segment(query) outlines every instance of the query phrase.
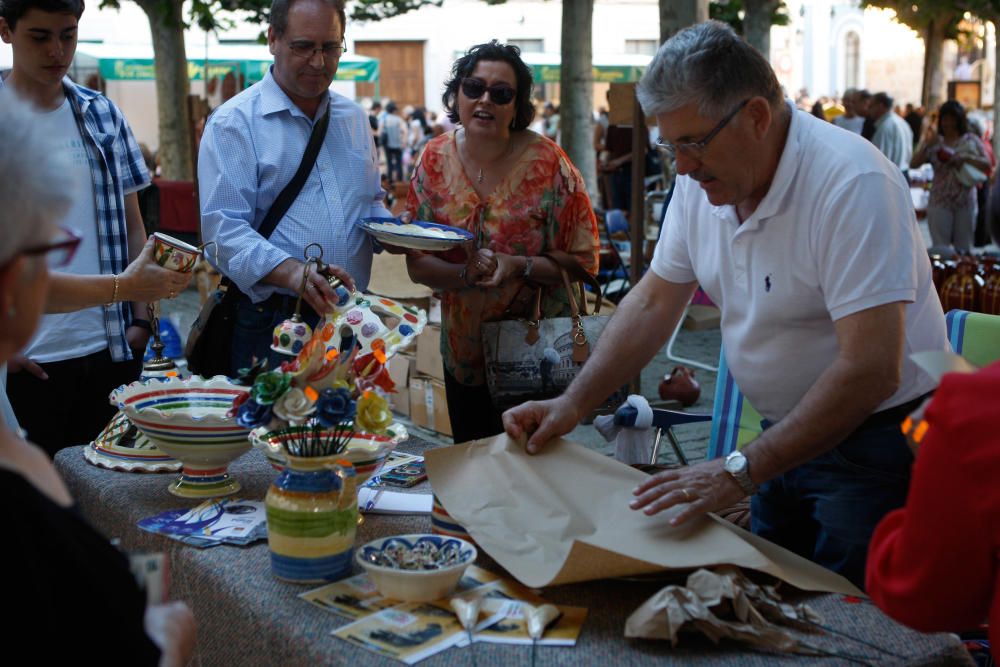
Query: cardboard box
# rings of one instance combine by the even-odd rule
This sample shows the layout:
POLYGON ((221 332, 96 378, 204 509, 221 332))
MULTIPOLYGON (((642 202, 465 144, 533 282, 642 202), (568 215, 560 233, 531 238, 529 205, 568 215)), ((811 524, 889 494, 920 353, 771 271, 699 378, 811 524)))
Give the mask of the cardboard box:
POLYGON ((450 436, 452 433, 446 398, 444 383, 433 378, 419 375, 410 378, 409 396, 410 400, 410 419, 415 424, 450 436))
POLYGON ((440 349, 441 341, 441 327, 428 324, 423 331, 417 338, 417 358, 416 367, 418 372, 444 382, 444 372, 443 361, 440 349))
POLYGON ((416 374, 416 357, 409 355, 396 353, 389 361, 388 368, 390 376, 396 386, 396 393, 388 395, 390 406, 396 413, 405 416, 410 416, 410 405, 409 382, 411 377, 416 374))
POLYGON ((420 307, 427 308, 426 299, 431 296, 432 290, 427 286, 415 283, 410 279, 406 266, 406 255, 392 254, 385 252, 373 256, 371 276, 367 292, 398 300, 422 299, 420 307))
POLYGON ((689 330, 701 330, 719 328, 721 321, 721 312, 717 307, 705 305, 694 304, 689 306, 688 312, 683 324, 683 328, 689 330))

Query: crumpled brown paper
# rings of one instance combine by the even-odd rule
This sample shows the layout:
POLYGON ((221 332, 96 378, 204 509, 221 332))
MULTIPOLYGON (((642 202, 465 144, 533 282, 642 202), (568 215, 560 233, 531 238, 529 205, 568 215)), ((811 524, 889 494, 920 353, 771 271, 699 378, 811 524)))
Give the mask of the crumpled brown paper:
POLYGON ((803 642, 783 626, 794 627, 801 630, 814 631, 821 620, 806 604, 794 605, 783 602, 772 587, 759 586, 748 579, 736 567, 722 566, 713 571, 700 569, 689 576, 684 587, 675 585, 667 586, 641 605, 627 620, 624 636, 632 638, 667 639, 676 647, 681 630, 700 633, 716 643, 725 638, 771 650, 800 653, 813 653, 816 649, 803 642))
POLYGON ((541 453, 529 456, 521 444, 503 434, 490 439, 427 451, 425 458, 431 486, 449 515, 469 532, 480 547, 526 586, 538 587, 613 577, 730 564, 765 572, 804 590, 862 595, 856 587, 839 575, 710 514, 677 527, 668 525, 677 508, 650 517, 629 507, 633 489, 648 477, 643 473, 566 439, 552 440, 541 453))

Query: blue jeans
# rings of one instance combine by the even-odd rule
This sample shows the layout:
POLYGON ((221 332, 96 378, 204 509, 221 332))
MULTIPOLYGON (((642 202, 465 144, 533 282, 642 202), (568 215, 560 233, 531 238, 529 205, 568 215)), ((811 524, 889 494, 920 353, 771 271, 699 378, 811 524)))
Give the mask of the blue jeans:
POLYGON ((905 505, 913 457, 897 424, 854 432, 834 449, 765 483, 751 500, 751 526, 752 532, 844 576, 860 588, 864 588, 865 568, 869 541, 877 524, 888 512, 905 505))
MULTIPOLYGON (((270 349, 274 328, 283 321, 290 318, 294 311, 294 297, 289 297, 281 308, 275 308, 268 304, 254 304, 242 293, 238 298, 231 351, 231 371, 234 376, 241 368, 249 367, 253 358, 268 358, 268 369, 277 369, 282 362, 290 361, 294 356, 277 353, 270 349)), ((316 325, 318 318, 303 302, 302 319, 312 327, 316 325)))

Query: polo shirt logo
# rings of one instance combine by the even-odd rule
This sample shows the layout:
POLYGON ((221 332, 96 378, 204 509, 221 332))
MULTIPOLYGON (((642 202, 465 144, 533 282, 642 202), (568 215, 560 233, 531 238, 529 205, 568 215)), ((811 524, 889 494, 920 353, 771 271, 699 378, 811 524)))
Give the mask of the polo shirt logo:
POLYGON ((766 292, 770 292, 772 287, 771 280, 771 274, 769 274, 765 276, 765 290, 766 292))

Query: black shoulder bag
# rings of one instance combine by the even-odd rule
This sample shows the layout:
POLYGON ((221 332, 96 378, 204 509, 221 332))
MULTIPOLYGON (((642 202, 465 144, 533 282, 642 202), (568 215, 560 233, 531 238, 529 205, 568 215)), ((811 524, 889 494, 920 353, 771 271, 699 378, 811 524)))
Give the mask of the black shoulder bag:
MULTIPOLYGON (((217 290, 209 296, 191 327, 185 348, 185 354, 190 372, 207 377, 218 375, 232 375, 237 369, 230 369, 230 353, 235 323, 237 299, 240 291, 227 277, 223 277, 217 290)), ((314 165, 329 123, 329 107, 324 114, 314 126, 302 160, 294 176, 277 197, 257 231, 265 239, 269 238, 300 192, 314 165)))

